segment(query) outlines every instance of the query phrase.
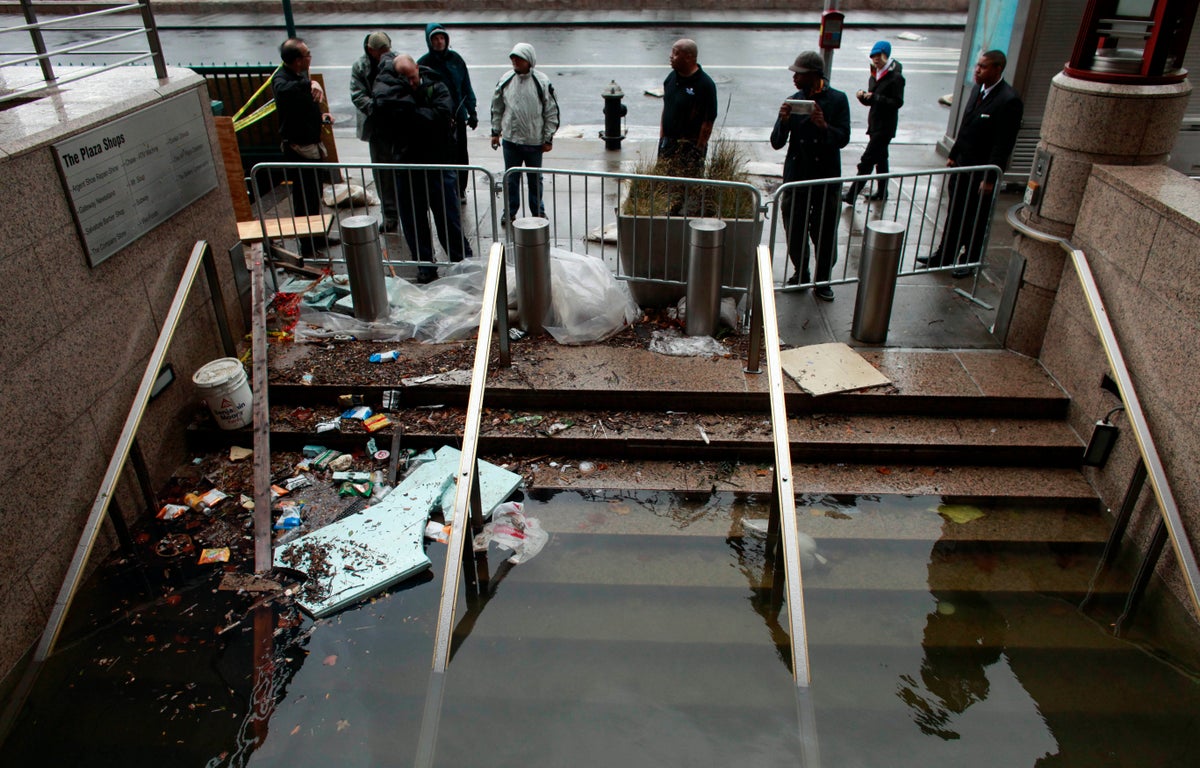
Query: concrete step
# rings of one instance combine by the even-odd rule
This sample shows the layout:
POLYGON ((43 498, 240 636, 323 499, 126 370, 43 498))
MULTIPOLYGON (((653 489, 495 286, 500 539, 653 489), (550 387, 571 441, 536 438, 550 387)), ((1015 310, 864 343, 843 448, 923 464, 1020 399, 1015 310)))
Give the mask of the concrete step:
MULTIPOLYGON (((1071 427, 1062 421, 1033 418, 950 418, 935 416, 814 414, 788 419, 788 432, 793 461, 924 464, 986 464, 1006 466, 1076 467, 1084 446, 1071 427)), ((641 460, 672 458, 715 461, 770 461, 774 455, 769 422, 763 415, 742 413, 557 411, 542 409, 531 411, 488 409, 484 415, 479 444, 480 454, 531 456, 554 454, 582 459, 633 458, 641 460)), ((344 410, 336 406, 317 406, 300 419, 294 406, 280 405, 271 407, 273 449, 299 451, 305 444, 321 444, 344 451, 360 450, 371 435, 358 421, 344 419, 337 431, 315 433, 316 423, 336 418, 344 410)), ((464 428, 465 410, 455 407, 405 409, 388 415, 393 424, 373 434, 378 444, 390 445, 394 429, 403 429, 403 446, 419 450, 457 444, 464 428)), ((215 450, 249 440, 249 430, 224 430, 194 425, 187 434, 195 450, 215 450)))
MULTIPOLYGON (((686 410, 700 412, 766 411, 768 389, 765 375, 744 373, 745 358, 668 357, 645 349, 599 345, 571 347, 542 342, 513 345, 513 366, 490 371, 485 405, 496 409, 686 410)), ((858 352, 893 382, 890 386, 815 397, 804 392, 786 375, 783 388, 789 414, 819 413, 939 414, 945 416, 1014 416, 1026 418, 1062 418, 1069 398, 1036 361, 1004 350, 939 350, 873 349, 858 352)), ((379 407, 383 391, 399 390, 402 406, 465 405, 469 389, 472 345, 398 344, 404 362, 371 366, 365 359, 381 345, 350 342, 325 348, 315 345, 291 345, 272 352, 271 402, 291 404, 335 403, 339 395, 360 393, 371 407, 379 407)))

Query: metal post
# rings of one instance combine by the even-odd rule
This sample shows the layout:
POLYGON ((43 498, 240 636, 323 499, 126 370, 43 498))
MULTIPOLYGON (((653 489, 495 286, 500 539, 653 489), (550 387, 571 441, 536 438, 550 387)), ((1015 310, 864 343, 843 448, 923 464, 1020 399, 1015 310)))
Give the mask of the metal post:
POLYGON ((161 80, 167 79, 168 75, 164 56, 155 21, 149 0, 138 0, 141 10, 142 20, 151 54, 156 77, 161 80))
POLYGON ((896 221, 876 220, 867 223, 860 263, 860 271, 851 332, 854 339, 867 343, 881 344, 886 341, 896 282, 905 233, 904 225, 896 221))
POLYGON ((1155 525, 1149 545, 1141 561, 1136 575, 1127 597, 1124 609, 1114 624, 1114 636, 1121 636, 1139 608, 1154 571, 1168 538, 1165 522, 1160 517, 1155 525))
POLYGON ((723 258, 725 222, 718 219, 696 219, 688 222, 689 230, 688 270, 686 294, 686 331, 689 336, 711 336, 716 332, 720 310, 720 295, 723 258))
POLYGON ((384 276, 382 252, 379 239, 378 221, 372 216, 360 215, 347 218, 341 222, 342 237, 347 271, 356 318, 370 322, 387 320, 389 312, 389 304, 384 276))
POLYGON ((293 38, 297 36, 293 12, 291 4, 291 0, 282 0, 282 7, 284 15, 285 25, 286 31, 289 38, 293 38))
POLYGON ((229 327, 228 316, 212 249, 206 249, 202 261, 210 293, 213 303, 214 314, 225 355, 229 357, 237 357, 237 349, 229 327))
POLYGON ((517 284, 518 321, 521 328, 531 334, 544 332, 543 325, 551 300, 550 250, 549 237, 550 220, 539 217, 526 217, 515 220, 510 224, 514 243, 514 262, 517 284))
MULTIPOLYGON (((30 30, 31 41, 37 55, 43 78, 47 82, 53 82, 55 77, 52 65, 47 55, 47 51, 40 26, 33 26, 30 30)), ((31 0, 21 0, 21 5, 26 23, 30 25, 37 25, 38 20, 31 0)))

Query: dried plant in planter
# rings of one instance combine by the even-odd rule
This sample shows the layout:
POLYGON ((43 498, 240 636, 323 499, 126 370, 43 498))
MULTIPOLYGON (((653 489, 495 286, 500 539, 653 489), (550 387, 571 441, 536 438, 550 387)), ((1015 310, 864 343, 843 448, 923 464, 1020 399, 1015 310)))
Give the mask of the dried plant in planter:
MULTIPOLYGON (((622 214, 629 216, 680 216, 732 219, 752 218, 755 211, 755 197, 746 190, 728 188, 717 185, 682 184, 666 178, 635 178, 630 183, 621 210, 622 214)), ((741 145, 733 141, 720 137, 711 142, 703 178, 707 180, 748 183, 747 156, 741 145)), ((682 171, 683 164, 671 158, 653 160, 641 159, 632 172, 637 176, 685 178, 689 175, 682 171)))

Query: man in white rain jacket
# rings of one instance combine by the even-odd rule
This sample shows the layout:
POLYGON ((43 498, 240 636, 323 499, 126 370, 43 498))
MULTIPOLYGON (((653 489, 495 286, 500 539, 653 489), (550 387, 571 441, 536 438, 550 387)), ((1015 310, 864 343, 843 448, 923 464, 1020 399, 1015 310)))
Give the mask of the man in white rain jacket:
MULTIPOLYGON (((515 45, 510 54, 513 70, 501 77, 495 88, 491 104, 491 145, 493 149, 503 147, 505 170, 523 165, 533 168, 541 168, 544 153, 551 151, 553 138, 559 124, 559 111, 553 87, 548 77, 535 69, 536 55, 533 45, 521 42, 515 45)), ((528 193, 527 210, 530 215, 545 216, 541 175, 527 173, 528 193)), ((503 222, 514 217, 520 209, 520 186, 518 174, 508 178, 503 222)))

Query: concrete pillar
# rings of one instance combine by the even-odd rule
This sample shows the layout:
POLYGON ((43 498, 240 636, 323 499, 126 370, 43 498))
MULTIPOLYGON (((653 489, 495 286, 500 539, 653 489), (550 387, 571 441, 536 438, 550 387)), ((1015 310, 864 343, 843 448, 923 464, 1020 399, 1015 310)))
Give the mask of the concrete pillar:
MULTIPOLYGON (((1122 85, 1082 80, 1059 73, 1052 81, 1037 150, 1050 158, 1039 201, 1021 214, 1025 222, 1036 229, 1070 239, 1093 165, 1164 165, 1175 142, 1192 88, 1188 82, 1164 85, 1122 85)), ((1038 356, 1063 270, 1065 255, 1059 247, 1043 244, 1018 235, 1013 246, 1026 263, 1005 342, 1006 347, 1034 357, 1038 356)))

